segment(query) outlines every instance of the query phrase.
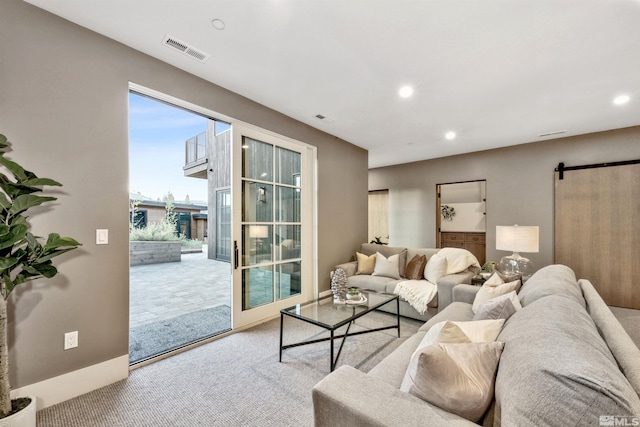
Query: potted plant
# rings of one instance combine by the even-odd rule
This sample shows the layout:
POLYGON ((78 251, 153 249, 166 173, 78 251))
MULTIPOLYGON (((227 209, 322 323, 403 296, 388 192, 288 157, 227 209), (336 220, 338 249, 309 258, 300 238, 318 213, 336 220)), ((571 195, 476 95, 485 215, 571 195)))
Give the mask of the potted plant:
POLYGON ((40 242, 40 237, 34 235, 30 232, 27 211, 32 208, 54 200, 55 197, 35 195, 45 186, 61 186, 61 184, 49 178, 40 178, 4 156, 10 144, 5 136, 0 133, 0 210, 0 383, 0 425, 29 425, 9 423, 10 418, 23 418, 23 409, 32 410, 33 425, 35 426, 35 398, 22 398, 11 401, 9 377, 7 330, 7 304, 9 296, 16 286, 39 278, 53 278, 58 272, 51 259, 82 245, 74 239, 51 233, 44 244, 40 242))

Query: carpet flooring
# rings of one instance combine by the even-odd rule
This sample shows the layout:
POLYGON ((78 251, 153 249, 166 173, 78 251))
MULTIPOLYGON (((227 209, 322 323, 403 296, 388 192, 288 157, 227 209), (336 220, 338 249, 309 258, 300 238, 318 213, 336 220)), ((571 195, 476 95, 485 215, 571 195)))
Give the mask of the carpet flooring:
MULTIPOLYGON (((329 373, 329 342, 324 342, 285 350, 282 363, 278 362, 280 320, 276 319, 242 332, 236 333, 188 351, 132 371, 129 378, 40 411, 37 416, 38 427, 193 426, 313 426, 311 393, 312 387, 329 373)), ((369 370, 417 331, 423 322, 403 318, 401 322, 401 338, 397 339, 397 331, 393 329, 350 337, 346 341, 338 365, 349 364, 365 372, 369 370)), ((284 337, 285 344, 328 335, 327 331, 296 319, 285 318, 284 337)), ((359 318, 352 331, 392 325, 396 317, 379 311, 359 318)))
POLYGON ((230 319, 231 314, 229 305, 219 306, 186 314, 152 323, 130 328, 130 342, 129 355, 130 363, 135 363, 211 336, 230 329, 231 324, 230 319))

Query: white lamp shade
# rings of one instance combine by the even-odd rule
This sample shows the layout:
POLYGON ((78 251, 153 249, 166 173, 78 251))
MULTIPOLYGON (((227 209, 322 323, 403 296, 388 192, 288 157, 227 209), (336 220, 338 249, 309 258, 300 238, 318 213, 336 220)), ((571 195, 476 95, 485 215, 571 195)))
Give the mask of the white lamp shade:
POLYGON ((515 225, 513 226, 496 226, 496 249, 508 251, 528 253, 535 253, 539 252, 539 226, 521 226, 515 225))

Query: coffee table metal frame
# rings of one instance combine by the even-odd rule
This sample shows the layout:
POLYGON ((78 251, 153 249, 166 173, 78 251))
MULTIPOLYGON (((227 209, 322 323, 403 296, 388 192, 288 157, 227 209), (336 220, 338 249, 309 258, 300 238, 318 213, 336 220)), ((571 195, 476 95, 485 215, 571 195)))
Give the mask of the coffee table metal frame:
POLYGON ((302 308, 314 305, 318 306, 322 302, 333 305, 330 301, 324 301, 330 298, 333 299, 333 295, 326 296, 309 302, 289 307, 281 310, 280 315, 280 333, 279 362, 282 362, 282 356, 283 350, 300 346, 313 344, 326 341, 330 341, 330 371, 334 370, 341 353, 346 337, 375 332, 390 329, 397 329, 398 338, 400 338, 400 320, 399 299, 398 295, 363 290, 364 295, 374 294, 385 297, 382 301, 372 303, 370 298, 367 306, 361 305, 348 305, 347 308, 353 308, 352 315, 336 323, 324 323, 320 320, 310 318, 295 312, 296 311, 300 312, 302 308), (307 322, 323 328, 330 331, 330 337, 316 339, 283 345, 283 323, 285 315, 287 316, 307 322), (397 321, 395 325, 371 329, 349 333, 350 328, 355 320, 385 305, 396 300, 396 315, 397 321), (334 340, 342 337, 342 341, 334 360, 334 340), (336 335, 335 331, 348 323, 347 329, 344 334, 336 335))

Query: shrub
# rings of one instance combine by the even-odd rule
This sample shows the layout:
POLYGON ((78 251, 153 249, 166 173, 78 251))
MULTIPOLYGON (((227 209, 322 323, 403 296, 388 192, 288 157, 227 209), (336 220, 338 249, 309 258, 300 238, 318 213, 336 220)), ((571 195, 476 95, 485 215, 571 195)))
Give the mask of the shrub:
POLYGON ((176 235, 175 229, 175 225, 167 221, 155 223, 149 223, 145 228, 134 228, 130 230, 130 241, 175 241, 182 240, 182 238, 176 235))

